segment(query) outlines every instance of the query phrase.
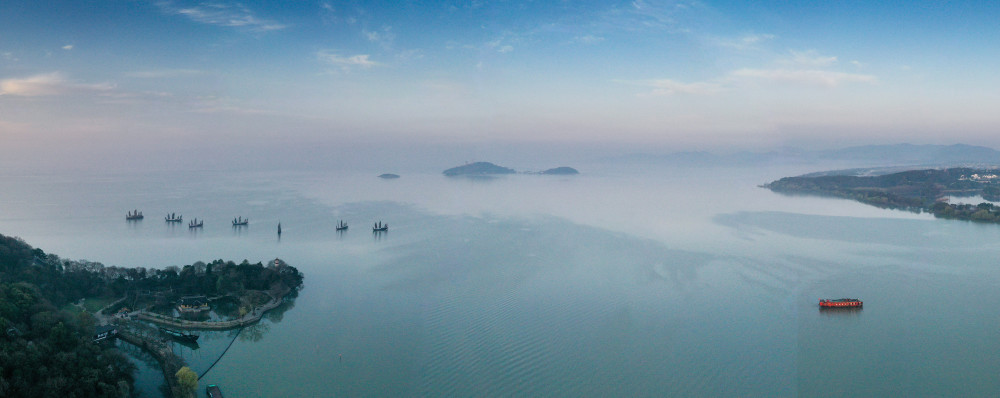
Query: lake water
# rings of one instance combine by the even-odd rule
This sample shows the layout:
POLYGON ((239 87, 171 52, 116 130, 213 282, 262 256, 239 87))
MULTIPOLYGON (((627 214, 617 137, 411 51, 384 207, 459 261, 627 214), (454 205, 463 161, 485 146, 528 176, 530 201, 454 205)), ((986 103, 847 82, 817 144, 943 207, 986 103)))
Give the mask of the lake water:
MULTIPOLYGON (((518 175, 489 179, 446 178, 438 174, 403 174, 399 180, 379 180, 375 175, 343 172, 198 172, 94 174, 37 174, 4 171, 0 176, 0 231, 60 256, 122 266, 165 267, 215 259, 263 261, 281 258, 305 273, 305 287, 293 301, 243 333, 199 385, 218 384, 230 396, 982 396, 999 391, 1000 315, 993 309, 1000 300, 1000 226, 936 219, 928 215, 879 209, 846 200, 777 195, 757 185, 819 168, 703 168, 644 170, 641 174, 596 165, 573 177, 518 175), (866 301, 863 311, 819 311, 818 298, 858 297, 866 301), (206 220, 201 231, 162 222, 169 211, 206 220), (142 209, 146 220, 129 224, 123 214, 130 209, 142 209), (391 225, 388 234, 373 235, 369 226, 378 219, 391 225), (236 216, 250 217, 248 228, 233 229, 229 221, 236 216), (340 218, 352 225, 344 234, 333 229, 340 218)), ((236 336, 235 331, 203 333, 199 350, 177 346, 196 372, 203 372, 236 336)), ((134 352, 140 367, 139 384, 145 396, 157 396, 160 379, 154 363, 134 352)))

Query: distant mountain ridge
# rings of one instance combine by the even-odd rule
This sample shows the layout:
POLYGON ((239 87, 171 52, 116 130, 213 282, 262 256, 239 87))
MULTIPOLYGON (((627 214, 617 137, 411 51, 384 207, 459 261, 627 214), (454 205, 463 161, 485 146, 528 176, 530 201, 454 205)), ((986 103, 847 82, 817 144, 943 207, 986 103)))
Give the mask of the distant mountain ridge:
POLYGON ((641 153, 605 159, 605 161, 615 162, 702 166, 713 165, 752 165, 774 163, 791 163, 808 164, 820 161, 837 161, 853 163, 865 166, 910 166, 979 165, 987 164, 1000 165, 1000 152, 993 148, 963 144, 943 145, 918 145, 903 143, 902 144, 855 146, 838 149, 811 151, 809 150, 787 149, 756 153, 746 151, 725 155, 719 155, 706 152, 679 152, 661 155, 641 153))

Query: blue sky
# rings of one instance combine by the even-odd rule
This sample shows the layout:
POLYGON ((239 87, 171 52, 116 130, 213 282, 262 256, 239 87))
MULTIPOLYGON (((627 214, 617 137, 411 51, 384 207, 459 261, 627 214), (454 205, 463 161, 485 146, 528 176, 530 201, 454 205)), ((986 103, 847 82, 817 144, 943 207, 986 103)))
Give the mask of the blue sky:
POLYGON ((150 146, 175 150, 196 146, 206 153, 229 147, 258 151, 282 148, 290 155, 303 148, 395 145, 401 148, 459 145, 474 149, 467 156, 489 156, 489 148, 522 145, 575 148, 585 145, 628 151, 767 149, 776 146, 835 147, 871 143, 970 143, 997 147, 1000 38, 999 7, 992 2, 888 1, 791 2, 785 1, 628 1, 620 2, 526 1, 400 2, 278 1, 256 2, 167 0, 47 1, 7 0, 0 5, 0 155, 89 152, 115 155, 150 146))

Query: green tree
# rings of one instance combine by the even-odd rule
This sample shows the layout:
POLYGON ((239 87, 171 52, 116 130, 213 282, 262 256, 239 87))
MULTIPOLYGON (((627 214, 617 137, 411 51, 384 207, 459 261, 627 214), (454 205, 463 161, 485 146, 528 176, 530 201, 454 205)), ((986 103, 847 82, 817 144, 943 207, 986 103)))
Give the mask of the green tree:
POLYGON ((198 385, 198 375, 188 367, 184 366, 179 369, 176 373, 177 381, 180 386, 189 397, 195 397, 198 385))

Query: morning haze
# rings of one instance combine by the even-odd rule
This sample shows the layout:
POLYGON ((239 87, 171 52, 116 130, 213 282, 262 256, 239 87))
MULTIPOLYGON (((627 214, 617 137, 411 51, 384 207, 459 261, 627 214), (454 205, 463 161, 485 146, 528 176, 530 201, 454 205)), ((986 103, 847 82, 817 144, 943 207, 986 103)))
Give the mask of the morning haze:
POLYGON ((30 352, 38 367, 0 358, 0 395, 71 394, 94 396, 206 394, 210 385, 234 396, 980 396, 999 390, 995 312, 1000 281, 995 169, 1000 165, 996 68, 1000 7, 987 3, 657 1, 585 2, 482 1, 445 3, 158 1, 34 2, 0 2, 0 235, 1 252, 0 301, 13 303, 0 313, 3 352, 30 352), (57 360, 59 351, 121 359, 88 385, 57 360), (274 276, 284 263, 303 273, 302 287, 237 281, 223 269, 274 276), (191 316, 178 308, 182 296, 210 298, 210 308, 191 316), (822 310, 816 299, 863 299, 862 308, 822 310), (92 334, 100 323, 118 327, 123 337, 94 344, 92 334), (132 337, 172 352, 177 361, 159 357, 132 337), (563 166, 580 174, 542 174, 563 166), (37 298, 35 306, 8 297, 37 298))

